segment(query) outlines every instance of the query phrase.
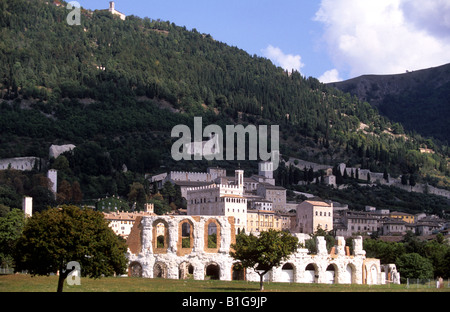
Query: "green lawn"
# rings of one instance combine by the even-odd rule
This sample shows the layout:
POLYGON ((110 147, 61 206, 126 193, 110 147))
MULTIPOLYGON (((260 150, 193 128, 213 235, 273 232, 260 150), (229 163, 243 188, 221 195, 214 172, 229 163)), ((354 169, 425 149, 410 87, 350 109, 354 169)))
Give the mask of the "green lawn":
MULTIPOLYGON (((259 292, 259 283, 242 281, 227 281, 207 280, 203 281, 189 280, 154 279, 121 277, 109 277, 99 279, 81 278, 81 285, 75 285, 71 286, 65 283, 64 288, 64 292, 259 292)), ((404 285, 347 285, 305 284, 271 283, 265 283, 265 292, 394 292, 449 292, 450 288, 436 289, 432 281, 431 284, 418 286, 412 285, 408 288, 404 285)), ((23 274, 16 274, 14 275, 0 275, 0 292, 56 292, 58 276, 37 276, 33 277, 23 274)))

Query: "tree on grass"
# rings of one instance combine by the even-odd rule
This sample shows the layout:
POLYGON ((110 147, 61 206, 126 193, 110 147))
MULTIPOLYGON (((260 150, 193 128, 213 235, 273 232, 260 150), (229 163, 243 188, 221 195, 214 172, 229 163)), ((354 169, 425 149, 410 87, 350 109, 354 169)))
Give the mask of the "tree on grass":
POLYGON ((259 236, 249 235, 241 232, 236 238, 236 243, 231 245, 232 250, 230 254, 234 259, 240 261, 240 266, 244 268, 252 268, 260 277, 260 290, 264 291, 263 276, 273 268, 280 266, 281 262, 286 260, 293 253, 298 249, 298 238, 293 236, 286 232, 271 230, 262 232, 259 236))
POLYGON ((33 275, 47 275, 59 271, 59 277, 57 291, 62 292, 65 280, 72 271, 66 269, 69 263, 75 261, 80 265, 81 275, 96 278, 117 274, 121 274, 125 272, 127 260, 125 255, 127 248, 124 240, 118 237, 108 225, 101 213, 86 208, 82 209, 75 206, 63 206, 59 208, 54 208, 35 214, 27 221, 22 234, 17 243, 15 253, 16 271, 27 270, 33 275))
POLYGON ((433 278, 433 266, 430 260, 422 256, 417 253, 407 253, 402 255, 396 259, 396 264, 397 268, 400 273, 402 282, 405 282, 407 278, 425 279, 429 279, 433 278))
MULTIPOLYGON (((8 267, 13 266, 13 257, 14 245, 16 241, 20 236, 25 223, 25 219, 23 211, 18 209, 13 209, 7 213, 4 217, 0 215, 0 266, 8 267)), ((9 209, 8 207, 1 205, 3 209, 9 209)))

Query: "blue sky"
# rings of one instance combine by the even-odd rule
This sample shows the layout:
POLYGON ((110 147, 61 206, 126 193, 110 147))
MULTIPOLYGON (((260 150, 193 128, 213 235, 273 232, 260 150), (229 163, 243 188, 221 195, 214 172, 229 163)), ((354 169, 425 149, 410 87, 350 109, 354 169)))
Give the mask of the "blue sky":
MULTIPOLYGON (((305 76, 313 76, 325 82, 347 79, 364 74, 388 74, 403 73, 407 70, 416 70, 450 63, 450 4, 449 0, 379 0, 375 1, 361 0, 191 0, 115 0, 116 9, 127 15, 133 15, 155 19, 167 20, 188 29, 196 28, 199 32, 209 34, 217 40, 242 49, 249 53, 269 58, 277 65, 289 70, 293 68, 301 72, 305 76)), ((104 9, 109 7, 109 0, 79 0, 80 6, 89 9, 104 9)))

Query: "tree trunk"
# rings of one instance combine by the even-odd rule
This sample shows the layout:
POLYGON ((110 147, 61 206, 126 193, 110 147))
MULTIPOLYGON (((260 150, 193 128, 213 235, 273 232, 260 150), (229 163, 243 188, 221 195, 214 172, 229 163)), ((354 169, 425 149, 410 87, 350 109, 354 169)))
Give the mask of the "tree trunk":
POLYGON ((266 270, 268 271, 265 271, 261 273, 258 272, 258 273, 260 277, 260 291, 264 291, 264 286, 263 281, 264 275, 270 270, 266 270))
POLYGON ((264 275, 260 275, 260 291, 264 291, 263 276, 264 275))
POLYGON ((68 273, 66 272, 62 273, 60 269, 60 272, 58 282, 57 292, 62 292, 63 290, 64 282, 66 279, 68 275, 68 273))

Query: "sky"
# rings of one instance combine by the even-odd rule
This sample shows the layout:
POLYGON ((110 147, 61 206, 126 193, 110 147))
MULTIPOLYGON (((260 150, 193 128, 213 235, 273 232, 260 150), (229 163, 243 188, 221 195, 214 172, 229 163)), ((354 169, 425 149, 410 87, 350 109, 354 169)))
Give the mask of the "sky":
MULTIPOLYGON (((187 30, 195 29, 201 33, 210 34, 214 39, 244 50, 250 54, 268 58, 276 65, 290 71, 296 70, 306 77, 312 76, 323 82, 331 82, 349 79, 366 74, 395 74, 442 65, 450 62, 450 0, 260 0, 115 0, 115 8, 125 14, 172 22, 179 26, 186 26, 187 30)), ((86 9, 105 9, 109 7, 109 0, 78 0, 79 4, 86 9)))

